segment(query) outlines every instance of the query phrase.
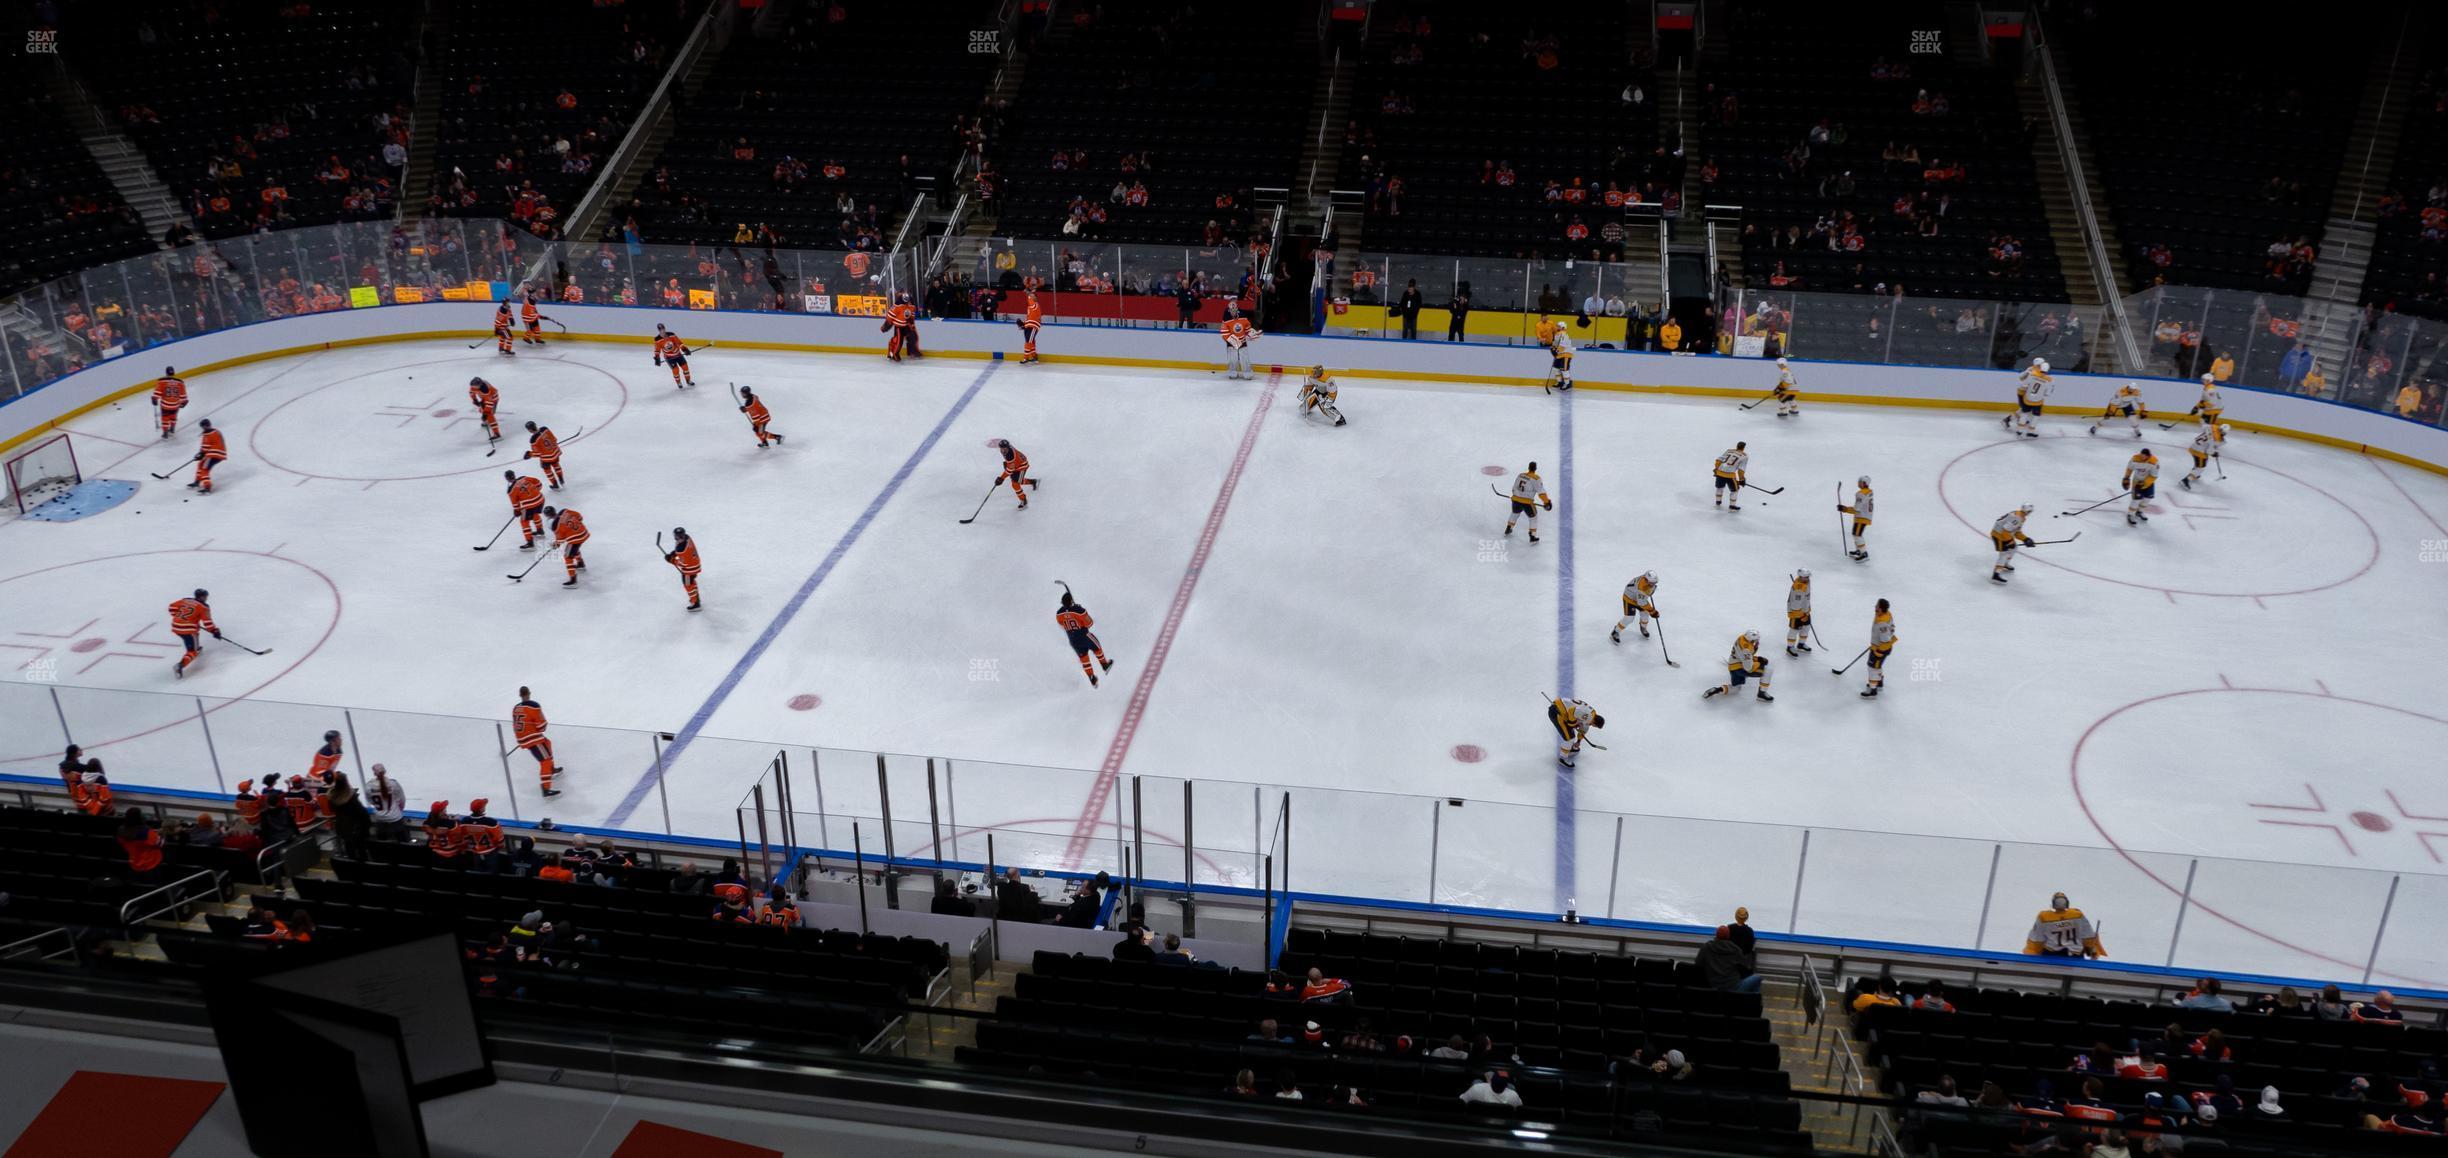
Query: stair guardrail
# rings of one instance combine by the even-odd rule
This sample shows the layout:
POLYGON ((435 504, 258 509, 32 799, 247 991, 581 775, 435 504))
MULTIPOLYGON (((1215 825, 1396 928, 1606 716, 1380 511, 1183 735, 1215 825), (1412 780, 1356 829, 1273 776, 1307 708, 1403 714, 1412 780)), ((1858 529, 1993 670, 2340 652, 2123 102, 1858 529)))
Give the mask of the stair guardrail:
POLYGON ((45 961, 63 957, 73 958, 75 954, 75 941, 66 927, 48 929, 6 944, 0 944, 0 960, 8 960, 29 956, 38 961, 45 961), (60 943, 59 948, 45 950, 41 947, 43 943, 56 938, 60 943))
MULTIPOLYGON (((616 191, 626 185, 629 173, 640 160, 645 141, 671 108, 671 94, 704 54, 712 48, 719 34, 717 26, 723 26, 738 9, 733 5, 715 2, 707 7, 619 143, 599 171, 597 178, 567 218, 567 236, 583 237, 592 232, 598 216, 608 205, 616 191)), ((530 271, 529 281, 543 274, 547 259, 540 259, 530 271)))
POLYGON ((2085 248, 2110 319, 2121 369, 2140 365, 2142 359, 2115 275, 2113 260, 2107 250, 2098 217, 2088 194, 2088 179, 2078 154, 2065 95, 2058 82, 2054 59, 2036 10, 2030 23, 2035 58, 2051 120, 2051 133, 2066 174, 2085 248))
POLYGON ((184 875, 156 888, 137 895, 122 904, 118 910, 119 922, 125 932, 131 934, 136 925, 189 904, 194 900, 194 894, 185 891, 185 886, 200 879, 208 880, 214 896, 219 896, 225 881, 225 875, 216 870, 205 869, 184 875), (131 912, 140 904, 174 890, 178 892, 177 899, 140 913, 131 912))

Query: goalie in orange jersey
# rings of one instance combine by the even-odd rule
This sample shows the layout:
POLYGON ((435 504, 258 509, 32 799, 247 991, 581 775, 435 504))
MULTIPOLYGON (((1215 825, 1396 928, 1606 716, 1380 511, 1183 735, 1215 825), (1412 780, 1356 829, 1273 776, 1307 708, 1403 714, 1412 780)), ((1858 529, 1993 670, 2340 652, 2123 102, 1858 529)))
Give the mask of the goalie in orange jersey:
POLYGON ((893 304, 886 309, 880 331, 890 333, 887 348, 888 359, 897 362, 901 361, 904 349, 912 359, 923 357, 916 328, 917 312, 906 293, 897 294, 893 304))
POLYGON ((1056 616, 1057 624, 1066 632, 1066 636, 1092 686, 1100 684, 1096 666, 1092 666, 1091 660, 1108 672, 1113 665, 1102 650, 1101 643, 1091 630, 1095 623, 1087 609, 1076 601, 1066 585, 1056 616))
POLYGON ((688 365, 687 357, 690 352, 677 334, 670 332, 658 323, 657 333, 653 341, 654 361, 657 366, 669 366, 676 389, 694 385, 693 374, 688 365))

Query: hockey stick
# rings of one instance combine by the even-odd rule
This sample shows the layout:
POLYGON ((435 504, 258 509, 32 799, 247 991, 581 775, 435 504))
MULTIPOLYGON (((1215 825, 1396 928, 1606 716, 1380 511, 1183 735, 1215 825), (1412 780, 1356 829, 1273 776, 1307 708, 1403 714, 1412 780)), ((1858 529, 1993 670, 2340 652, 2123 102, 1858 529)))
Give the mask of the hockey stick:
MULTIPOLYGON (((171 477, 175 473, 175 469, 174 472, 166 473, 160 473, 146 472, 158 480, 166 480, 171 477)), ((200 456, 197 458, 190 458, 189 465, 200 460, 200 456)))
POLYGON ((1607 751, 1607 747, 1587 737, 1583 736, 1580 741, 1581 745, 1600 751, 1607 751))
POLYGON ((1824 652, 1828 650, 1823 640, 1816 634, 1815 621, 1806 624, 1809 630, 1813 641, 1818 643, 1820 650, 1824 652))
POLYGON ((2223 468, 2223 462, 2218 454, 2212 453, 2212 458, 2214 466, 2218 472, 2217 477, 2222 480, 2226 478, 2223 468))
POLYGON ((1747 479, 1742 485, 1747 488, 1760 491, 1771 496, 1781 494, 1785 488, 1781 487, 1772 490, 1765 488, 1761 488, 1753 484, 1748 483, 1747 479))
POLYGON ((1752 403, 1742 404, 1737 408, 1743 411, 1747 411, 1776 397, 1776 393, 1773 391, 1752 403))
POLYGON ((993 496, 996 490, 1000 487, 1002 481, 1000 478, 991 484, 989 489, 972 515, 958 521, 963 525, 974 523, 982 514, 983 507, 993 496))
POLYGON ((486 544, 471 549, 475 551, 485 551, 498 542, 501 537, 518 518, 518 514, 514 513, 486 544))
POLYGON ((1679 668, 1683 666, 1678 662, 1672 660, 1664 637, 1662 620, 1653 613, 1651 617, 1657 624, 1658 629, 1657 634, 1661 647, 1661 654, 1665 659, 1665 663, 1671 668, 1679 668))
POLYGON ((558 544, 548 545, 546 550, 537 554, 527 567, 518 573, 504 576, 515 581, 521 581, 543 561, 554 554, 558 544))
POLYGON ((253 649, 222 636, 215 636, 216 639, 254 655, 260 656, 269 654, 274 649, 253 649))
POLYGON ((2044 540, 2033 540, 2023 545, 2030 546, 2069 543, 2080 537, 2081 531, 2064 539, 2044 540))
POLYGON ((545 322, 549 323, 554 326, 562 332, 566 334, 568 331, 567 327, 556 319, 546 316, 540 316, 539 320, 545 322))
POLYGON ((500 436, 496 435, 489 435, 488 440, 488 450, 485 457, 493 457, 497 452, 499 448, 500 436))
POLYGON ((1840 479, 1837 485, 1836 506, 1839 517, 1838 522, 1840 553, 1847 554, 1844 516, 1845 512, 1843 503, 1842 484, 1840 479))
POLYGON ((1066 597, 1072 596, 1072 590, 1067 582, 1058 579, 1053 581, 1063 588, 1066 597))
POLYGON ((738 392, 735 383, 727 381, 726 386, 732 397, 736 405, 745 406, 740 402, 738 392))
POLYGON ((683 346, 684 354, 692 355, 704 349, 711 348, 717 343, 708 341, 695 348, 683 346))
POLYGON ((1832 674, 1841 676, 1862 659, 1869 652, 1870 648, 1866 647, 1842 668, 1830 668, 1832 674))
POLYGON ((2129 489, 2078 510, 2060 512, 2058 517, 2077 516, 2126 497, 2131 493, 2129 489))

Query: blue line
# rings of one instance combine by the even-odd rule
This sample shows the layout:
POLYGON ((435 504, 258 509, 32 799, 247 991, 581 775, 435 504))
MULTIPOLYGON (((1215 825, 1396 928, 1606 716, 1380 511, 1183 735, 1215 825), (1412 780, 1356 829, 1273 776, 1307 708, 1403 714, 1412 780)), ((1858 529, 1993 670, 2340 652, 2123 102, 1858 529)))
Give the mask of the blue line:
MULTIPOLYGON (((744 653, 663 752, 660 768, 673 768, 684 751, 818 589, 973 399, 1003 363, 990 360, 878 493, 853 524, 744 653)), ((607 818, 606 824, 619 825, 625 822, 656 782, 657 768, 650 765, 607 818)))
MULTIPOLYGON (((1572 391, 1559 390, 1558 422, 1560 450, 1555 497, 1558 506, 1556 640, 1558 698, 1569 700, 1575 695, 1575 607, 1573 513, 1574 509, 1572 391)), ((1560 766, 1555 770, 1554 907, 1559 912, 1571 907, 1576 893, 1576 797, 1573 771, 1560 766)))

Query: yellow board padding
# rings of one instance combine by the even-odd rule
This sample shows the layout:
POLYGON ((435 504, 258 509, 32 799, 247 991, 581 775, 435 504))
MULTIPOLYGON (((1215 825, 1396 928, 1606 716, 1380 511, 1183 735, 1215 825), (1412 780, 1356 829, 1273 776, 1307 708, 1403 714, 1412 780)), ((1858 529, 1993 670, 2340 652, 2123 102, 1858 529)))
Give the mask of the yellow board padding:
MULTIPOLYGON (((335 340, 257 352, 189 367, 180 376, 186 378, 263 361, 339 348, 425 340, 491 338, 491 329, 423 331, 335 340)), ((2448 477, 2448 464, 2434 463, 2399 452, 2330 436, 2235 418, 2224 418, 2226 424, 2243 431, 2281 436, 2349 450, 2448 477)), ((1894 406, 2004 412, 2015 410, 2014 402, 1844 394, 1812 390, 1805 395, 1812 404, 1894 406)), ((1336 376, 1536 388, 1547 384, 1543 377, 1493 377, 1431 372, 1328 366, 1336 376)), ((1761 390, 1676 384, 1645 384, 1576 378, 1574 389, 1629 393, 1748 399, 1765 395, 1761 390)), ((0 455, 100 408, 149 390, 156 379, 149 377, 0 443, 0 455)), ((1043 355, 1044 362, 1177 370, 1214 370, 1221 362, 1078 355, 1043 355)), ((714 348, 882 356, 883 347, 719 339, 714 348)), ((552 336, 554 341, 582 341, 631 344, 645 350, 649 340, 639 335, 572 332, 552 336)), ((2080 419, 2097 415, 2091 407, 2047 406, 2044 413, 2080 419)), ((948 350, 925 357, 985 360, 997 352, 948 350)), ((1252 368, 1290 374, 1302 373, 1302 368, 1260 362, 1252 368)))
MULTIPOLYGON (((1464 331, 1468 335, 1519 338, 1524 345, 1535 347, 1534 336, 1536 324, 1542 318, 1563 320, 1569 327, 1575 342, 1612 342, 1619 347, 1625 342, 1629 323, 1625 317, 1592 315, 1587 328, 1572 324, 1577 311, 1473 311, 1466 317, 1464 331)), ((1385 306, 1353 304, 1340 314, 1328 312, 1327 329, 1352 329, 1367 337, 1400 331, 1400 325, 1385 306)), ((1450 313, 1446 309, 1422 306, 1418 331, 1443 335, 1449 332, 1450 313)))

